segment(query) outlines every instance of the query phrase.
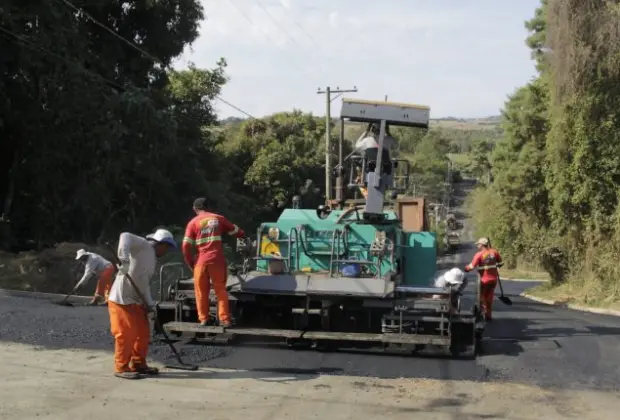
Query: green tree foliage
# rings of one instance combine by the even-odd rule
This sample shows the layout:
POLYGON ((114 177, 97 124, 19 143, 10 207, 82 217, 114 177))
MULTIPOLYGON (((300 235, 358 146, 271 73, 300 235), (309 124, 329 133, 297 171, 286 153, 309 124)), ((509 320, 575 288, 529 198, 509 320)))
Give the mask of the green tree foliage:
POLYGON ((0 42, 2 76, 0 80, 1 150, 0 197, 4 200, 3 217, 10 220, 13 233, 20 238, 33 238, 40 243, 78 239, 93 241, 123 227, 143 231, 173 217, 186 219, 192 195, 203 192, 210 174, 204 171, 213 155, 214 138, 201 127, 216 120, 209 103, 224 82, 224 61, 211 71, 192 69, 172 73, 167 66, 197 37, 198 24, 204 15, 199 1, 119 2, 103 0, 98 2, 76 3, 90 15, 148 52, 148 57, 61 1, 13 2, 2 9, 0 42), (181 204, 178 197, 187 197, 181 204))
POLYGON ((620 296, 617 267, 612 262, 620 249, 619 222, 620 144, 617 137, 620 126, 620 88, 617 82, 620 77, 620 35, 616 27, 620 14, 620 1, 612 0, 590 3, 573 0, 544 0, 536 11, 533 19, 525 24, 531 35, 525 41, 532 50, 539 74, 537 78, 515 92, 506 103, 503 113, 504 136, 489 156, 494 180, 491 185, 477 192, 470 205, 478 211, 478 229, 492 236, 496 244, 501 243, 516 260, 523 256, 544 266, 556 281, 569 280, 575 284, 584 284, 583 279, 589 279, 588 287, 608 296, 620 296))
MULTIPOLYGON (((196 39, 203 11, 199 0, 136 1, 75 1, 87 13, 79 13, 63 0, 4 1, 0 18, 0 71, 0 200, 2 204, 0 236, 9 230, 15 238, 32 240, 40 246, 62 241, 94 242, 114 238, 121 229, 143 233, 158 225, 183 225, 192 216, 191 203, 197 195, 208 197, 211 207, 251 231, 261 222, 275 219, 296 194, 301 196, 304 207, 313 208, 324 200, 325 120, 297 111, 279 113, 262 119, 233 119, 219 126, 212 104, 227 80, 223 58, 210 69, 192 67, 174 71, 170 64, 196 39)), ((443 129, 422 130, 396 129, 393 134, 401 140, 400 155, 413 161, 413 181, 420 192, 438 200, 443 192, 447 168, 446 153, 467 150, 469 140, 459 137, 458 130, 443 129)), ((332 155, 336 163, 338 129, 334 127, 332 155)), ((351 151, 351 143, 346 141, 344 155, 351 151)), ((359 134, 346 138, 354 141, 359 134)))

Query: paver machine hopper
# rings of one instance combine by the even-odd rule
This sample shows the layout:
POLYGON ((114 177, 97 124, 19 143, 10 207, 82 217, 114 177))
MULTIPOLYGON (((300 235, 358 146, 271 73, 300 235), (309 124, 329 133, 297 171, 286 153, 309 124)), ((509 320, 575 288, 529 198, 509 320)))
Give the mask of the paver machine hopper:
MULTIPOLYGON (((192 278, 179 278, 165 291, 161 288, 160 318, 168 333, 207 342, 219 340, 232 343, 269 337, 284 340, 290 345, 341 347, 395 347, 416 350, 428 345, 437 346, 454 355, 475 355, 477 310, 461 311, 459 297, 451 291, 429 286, 436 274, 437 237, 426 229, 424 201, 402 195, 407 189, 409 163, 378 153, 374 159, 362 153, 344 160, 341 152, 336 170, 326 176, 336 176, 337 186, 343 186, 348 165, 350 175, 348 185, 351 189, 364 188, 368 191, 366 200, 343 201, 341 188, 336 200, 328 200, 316 209, 303 209, 298 199, 273 222, 262 223, 257 229, 255 238, 237 241, 237 250, 243 257, 243 266, 229 274, 228 287, 235 322, 233 327, 201 326, 197 322, 192 278), (394 179, 402 177, 400 185, 394 179)), ((429 107, 406 104, 343 99, 340 120, 376 125, 378 150, 382 150, 388 126, 429 127, 429 107)), ((345 140, 341 129, 340 151, 345 140)))

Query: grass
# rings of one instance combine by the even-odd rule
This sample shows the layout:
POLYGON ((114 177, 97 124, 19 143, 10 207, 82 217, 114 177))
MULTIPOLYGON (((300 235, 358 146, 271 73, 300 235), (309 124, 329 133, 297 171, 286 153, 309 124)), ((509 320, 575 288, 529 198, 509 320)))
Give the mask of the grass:
POLYGON ((470 161, 469 155, 465 153, 450 153, 449 155, 448 153, 448 158, 453 162, 456 167, 461 168, 465 168, 469 165, 470 161))
POLYGON ((599 290, 594 289, 588 284, 575 285, 574 283, 569 282, 561 285, 554 286, 550 283, 546 283, 526 291, 527 294, 536 297, 553 301, 564 304, 572 304, 587 307, 616 310, 620 311, 620 301, 609 298, 607 294, 603 293, 599 290))
POLYGON ((527 280, 544 281, 548 281, 549 277, 548 273, 544 272, 523 270, 524 269, 510 269, 502 268, 500 271, 501 278, 504 278, 508 280, 527 280))

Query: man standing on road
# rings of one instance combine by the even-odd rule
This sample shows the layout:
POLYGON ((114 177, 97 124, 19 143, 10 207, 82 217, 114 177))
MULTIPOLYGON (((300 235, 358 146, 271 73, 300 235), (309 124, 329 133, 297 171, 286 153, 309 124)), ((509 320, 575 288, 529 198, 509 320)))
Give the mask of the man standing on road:
POLYGON ((222 235, 227 234, 241 239, 245 235, 244 231, 221 215, 213 213, 207 211, 206 198, 199 198, 194 201, 193 208, 196 215, 187 225, 183 241, 182 249, 185 261, 193 271, 197 309, 199 321, 202 326, 215 325, 209 318, 210 292, 211 283, 214 289, 218 304, 218 317, 220 326, 227 327, 231 325, 228 294, 226 288, 228 274, 226 261, 222 244, 222 235), (194 254, 195 247, 197 252, 197 259, 194 254))
POLYGON ((164 229, 159 229, 154 233, 148 235, 144 238, 124 231, 120 236, 118 248, 119 272, 109 295, 108 306, 110 316, 111 332, 115 339, 115 376, 126 379, 137 379, 144 375, 158 375, 158 369, 148 366, 146 361, 150 336, 148 313, 154 312, 155 308, 150 289, 150 280, 156 269, 156 261, 177 245, 171 233, 164 229))
POLYGON ((109 293, 112 285, 115 268, 113 264, 97 254, 85 251, 84 249, 77 250, 76 260, 83 262, 85 265, 85 270, 82 277, 75 287, 77 289, 83 286, 91 277, 98 276, 98 281, 94 296, 88 305, 107 304, 109 293))
POLYGON ((501 256, 497 250, 491 248, 489 239, 484 237, 479 239, 476 243, 478 251, 474 256, 471 263, 464 268, 467 273, 477 268, 481 284, 480 291, 480 296, 481 308, 486 321, 492 321, 492 308, 494 296, 494 292, 499 278, 498 268, 503 265, 501 256))

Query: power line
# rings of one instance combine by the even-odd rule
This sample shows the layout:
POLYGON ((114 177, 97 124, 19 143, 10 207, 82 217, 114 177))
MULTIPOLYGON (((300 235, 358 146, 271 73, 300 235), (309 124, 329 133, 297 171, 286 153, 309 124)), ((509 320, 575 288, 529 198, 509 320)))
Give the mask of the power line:
POLYGON ((319 49, 320 48, 314 40, 312 36, 305 30, 303 26, 294 19, 291 19, 291 20, 300 31, 304 33, 306 36, 317 49, 319 49))
MULTIPOLYGON (((240 8, 231 0, 227 0, 230 5, 248 21, 251 25, 259 30, 266 38, 283 51, 285 52, 287 51, 283 48, 266 33, 259 25, 255 24, 253 20, 240 8)), ((298 66, 297 62, 291 59, 291 63, 297 67, 301 71, 310 75, 312 74, 308 70, 298 66)), ((287 57, 291 57, 287 55, 287 57)))
MULTIPOLYGON (((266 13, 275 24, 294 44, 299 45, 292 35, 288 32, 272 14, 260 1, 261 0, 255 0, 256 4, 266 13)), ((320 66, 320 70, 324 73, 325 73, 325 71, 321 64, 320 66)), ((290 20, 294 22, 297 24, 294 19, 290 20)), ((297 25, 297 26, 301 28, 301 26, 297 25)), ((320 59, 318 62, 321 63, 320 59)), ((310 40, 314 43, 312 39, 310 40)))
MULTIPOLYGON (((61 61, 88 76, 90 76, 97 80, 102 82, 106 85, 115 89, 121 92, 126 92, 127 89, 113 81, 103 76, 84 67, 75 61, 69 60, 36 44, 25 37, 15 33, 1 26, 0 27, 0 31, 13 37, 17 44, 33 50, 36 50, 44 53, 61 61)), ((220 101, 253 119, 256 118, 241 109, 219 97, 220 101)), ((187 116, 182 114, 175 114, 190 121, 195 121, 187 116)))
MULTIPOLYGON (((96 19, 91 15, 82 9, 76 6, 68 0, 59 0, 69 7, 85 16, 94 23, 131 47, 153 61, 154 63, 159 64, 165 67, 164 63, 159 59, 155 57, 131 41, 125 38, 121 35, 96 19)), ((214 95, 214 97, 227 105, 251 118, 255 118, 247 112, 225 100, 218 95, 214 95)))

